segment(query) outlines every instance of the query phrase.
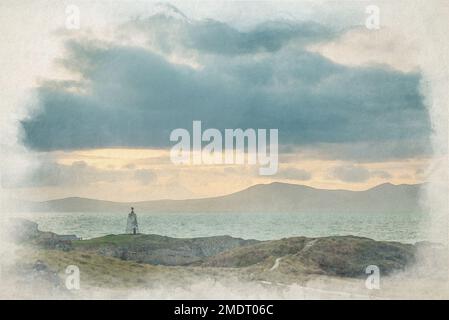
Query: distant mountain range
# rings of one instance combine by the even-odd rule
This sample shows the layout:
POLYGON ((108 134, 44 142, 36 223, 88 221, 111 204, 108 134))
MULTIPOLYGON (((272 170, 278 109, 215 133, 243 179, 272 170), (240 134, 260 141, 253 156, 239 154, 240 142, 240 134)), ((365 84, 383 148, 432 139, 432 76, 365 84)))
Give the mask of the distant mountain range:
POLYGON ((195 212, 240 212, 247 213, 258 212, 325 213, 414 213, 421 211, 419 203, 419 193, 422 185, 395 185, 386 183, 364 191, 334 190, 318 189, 301 185, 281 183, 258 184, 238 192, 223 196, 200 199, 178 200, 159 200, 128 203, 98 200, 75 197, 26 204, 23 210, 61 212, 128 212, 130 207, 134 207, 137 213, 166 212, 186 213, 195 212))

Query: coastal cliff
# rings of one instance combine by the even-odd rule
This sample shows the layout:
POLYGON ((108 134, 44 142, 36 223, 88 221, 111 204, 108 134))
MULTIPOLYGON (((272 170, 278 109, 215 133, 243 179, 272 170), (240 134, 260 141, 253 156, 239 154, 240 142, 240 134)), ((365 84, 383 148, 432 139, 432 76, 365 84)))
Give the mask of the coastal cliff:
POLYGON ((377 241, 367 238, 351 236, 334 236, 317 238, 295 237, 266 241, 248 240, 226 236, 220 236, 196 238, 174 238, 157 235, 136 234, 109 235, 92 239, 82 240, 72 236, 63 236, 39 230, 36 224, 28 221, 21 221, 26 226, 16 241, 38 249, 72 252, 112 258, 131 263, 167 266, 178 266, 200 268, 222 268, 268 270, 294 275, 303 274, 311 274, 350 277, 364 277, 366 266, 375 265, 381 269, 383 274, 387 274, 404 269, 415 260, 418 245, 386 241, 377 241))

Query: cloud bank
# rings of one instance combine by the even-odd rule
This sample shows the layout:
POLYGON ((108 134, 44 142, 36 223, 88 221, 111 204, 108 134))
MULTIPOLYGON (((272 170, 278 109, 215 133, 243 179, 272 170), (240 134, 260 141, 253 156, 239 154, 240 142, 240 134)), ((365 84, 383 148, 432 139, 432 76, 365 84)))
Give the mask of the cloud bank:
MULTIPOLYGON (((83 38, 73 39, 66 43, 66 56, 60 62, 65 68, 81 76, 79 81, 46 81, 37 90, 39 106, 33 115, 22 123, 25 144, 32 149, 43 151, 117 147, 136 147, 165 148, 169 146, 169 133, 176 128, 191 128, 193 120, 201 120, 204 127, 219 128, 278 128, 280 145, 300 147, 317 144, 347 145, 368 145, 372 152, 398 158, 429 153, 429 138, 431 130, 428 114, 419 91, 420 74, 416 72, 404 72, 380 65, 362 66, 345 66, 332 61, 318 53, 306 50, 307 46, 338 37, 339 32, 312 22, 292 22, 280 21, 263 23, 246 30, 240 30, 216 20, 192 21, 180 13, 173 15, 160 13, 151 17, 132 20, 120 27, 120 41, 103 41, 83 38), (141 38, 139 45, 122 43, 132 43, 122 39, 141 38)), ((358 157, 348 152, 350 158, 358 157)))

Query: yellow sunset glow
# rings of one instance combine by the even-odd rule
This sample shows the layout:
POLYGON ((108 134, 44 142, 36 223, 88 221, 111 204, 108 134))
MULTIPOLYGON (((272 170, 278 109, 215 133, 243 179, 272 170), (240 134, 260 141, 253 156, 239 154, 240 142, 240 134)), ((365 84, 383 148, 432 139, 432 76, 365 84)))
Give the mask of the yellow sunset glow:
POLYGON ((56 164, 70 170, 70 175, 78 175, 83 183, 78 185, 68 184, 63 187, 57 186, 49 186, 38 188, 24 188, 17 192, 22 192, 31 198, 41 200, 73 196, 78 196, 116 201, 139 201, 157 199, 180 199, 209 197, 229 194, 259 183, 281 182, 305 185, 317 188, 332 189, 364 190, 386 182, 397 184, 413 184, 426 181, 425 173, 429 160, 425 158, 391 161, 358 163, 302 157, 297 155, 280 159, 278 173, 271 176, 259 176, 258 171, 259 165, 204 165, 174 165, 170 160, 170 150, 156 149, 139 149, 109 148, 105 149, 79 150, 66 152, 57 151, 48 153, 56 164), (358 181, 345 181, 332 175, 333 169, 341 166, 354 166, 370 173, 368 178, 358 181), (306 178, 295 177, 294 172, 307 172, 306 178))

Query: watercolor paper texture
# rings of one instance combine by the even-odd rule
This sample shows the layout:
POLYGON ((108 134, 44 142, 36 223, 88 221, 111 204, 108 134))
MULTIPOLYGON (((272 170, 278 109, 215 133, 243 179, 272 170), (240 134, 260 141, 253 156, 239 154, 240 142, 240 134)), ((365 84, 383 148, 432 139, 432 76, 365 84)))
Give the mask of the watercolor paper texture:
POLYGON ((1 240, 1 298, 64 299, 98 298, 181 299, 344 299, 449 298, 448 117, 449 89, 449 1, 438 1, 74 1, 4 1, 0 2, 1 240))

